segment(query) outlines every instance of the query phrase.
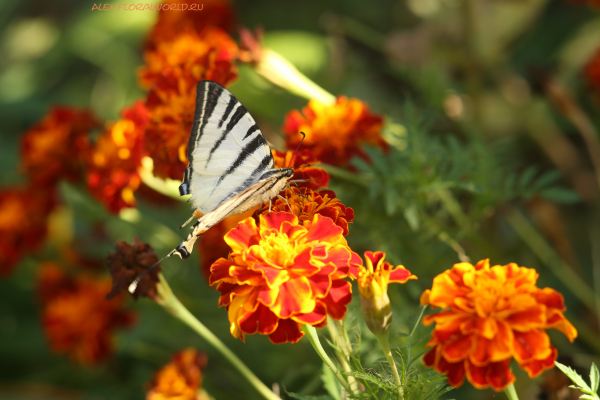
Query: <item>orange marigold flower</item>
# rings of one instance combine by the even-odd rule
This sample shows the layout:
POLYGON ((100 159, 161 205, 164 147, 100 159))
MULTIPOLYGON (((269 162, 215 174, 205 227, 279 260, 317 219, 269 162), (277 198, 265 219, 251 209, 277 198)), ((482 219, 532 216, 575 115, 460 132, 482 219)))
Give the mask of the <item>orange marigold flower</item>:
MULTIPOLYGON (((344 205, 336 198, 336 194, 330 190, 323 190, 316 192, 305 187, 299 189, 295 187, 290 187, 279 194, 288 201, 287 202, 279 198, 272 200, 271 205, 271 211, 276 212, 290 212, 298 217, 300 224, 312 221, 314 215, 319 214, 329 218, 338 226, 343 229, 342 233, 345 237, 349 232, 348 225, 354 218, 354 213, 353 209, 344 205)), ((269 202, 265 202, 253 215, 258 223, 258 215, 269 213, 269 202)))
POLYGON ((156 374, 151 384, 151 388, 147 394, 146 400, 205 400, 208 398, 199 392, 203 379, 203 371, 207 363, 207 359, 206 355, 192 348, 187 348, 175 354, 170 362, 159 371, 156 374))
POLYGON ((435 278, 431 290, 422 295, 422 303, 448 309, 426 317, 422 322, 426 325, 437 323, 428 346, 434 346, 424 357, 424 363, 442 374, 447 374, 448 382, 455 387, 461 386, 465 377, 478 389, 489 387, 500 392, 515 380, 509 366, 512 356, 531 378, 538 376, 545 369, 552 368, 557 355, 556 349, 551 344, 545 329, 555 328, 564 333, 571 342, 577 337, 577 331, 564 316, 565 307, 562 295, 551 288, 538 289, 536 285, 538 275, 535 270, 521 267, 514 263, 502 266, 498 265, 490 267, 488 259, 479 262, 474 266, 468 263, 459 263, 435 278))
POLYGON ((68 354, 72 359, 82 364, 94 364, 108 357, 112 352, 112 331, 116 328, 132 325, 133 315, 123 309, 123 297, 119 297, 109 301, 104 301, 104 295, 110 290, 111 284, 109 279, 95 279, 85 276, 70 277, 58 265, 50 263, 44 263, 41 268, 38 283, 38 291, 41 295, 43 305, 42 314, 43 326, 51 348, 55 352, 68 354))
POLYGON ((154 162, 154 175, 162 178, 181 179, 188 162, 186 154, 189 137, 193 122, 196 94, 196 85, 199 80, 207 79, 215 81, 225 86, 231 83, 237 76, 237 70, 233 61, 237 53, 237 45, 227 34, 215 28, 207 28, 198 34, 194 32, 186 32, 170 42, 161 42, 156 50, 146 51, 147 65, 141 68, 139 74, 141 86, 151 89, 147 97, 146 104, 151 116, 150 123, 146 131, 145 147, 154 162))
POLYGON ((187 87, 180 89, 183 94, 189 94, 190 89, 194 88, 198 81, 207 79, 215 81, 226 86, 237 78, 237 68, 234 63, 238 50, 238 46, 228 34, 218 28, 208 27, 198 32, 191 30, 182 32, 171 40, 162 40, 156 43, 156 48, 145 52, 144 57, 146 63, 138 72, 141 88, 151 89, 161 80, 176 77, 179 81, 184 80, 188 83, 187 87))
POLYGON ((354 98, 350 99, 344 96, 339 96, 335 105, 329 106, 313 99, 303 109, 301 114, 297 109, 287 113, 282 130, 287 135, 286 142, 289 149, 296 149, 302 137, 300 132, 304 132, 307 136, 302 144, 312 151, 314 157, 328 164, 345 166, 353 156, 357 155, 368 161, 367 155, 359 146, 364 143, 386 149, 387 147, 380 134, 383 124, 382 117, 371 113, 366 103, 354 98))
POLYGON ((148 39, 147 47, 152 49, 159 41, 170 40, 174 38, 183 31, 188 30, 192 30, 199 31, 208 26, 212 26, 220 28, 226 31, 231 31, 234 23, 234 11, 229 1, 223 0, 204 0, 201 4, 194 0, 167 0, 163 4, 158 16, 158 20, 150 32, 148 39), (194 10, 192 5, 201 6, 201 11, 194 10))
POLYGON ((144 155, 144 131, 149 121, 149 115, 142 102, 138 102, 133 106, 123 111, 122 118, 115 123, 109 124, 106 130, 98 139, 87 160, 88 172, 87 183, 91 193, 105 205, 109 211, 116 213, 123 208, 136 206, 134 191, 139 187, 140 179, 138 168, 141 164, 141 160, 144 155))
POLYGON ((230 324, 230 331, 234 337, 244 340, 246 334, 267 334, 273 343, 297 342, 304 334, 299 328, 306 323, 319 328, 326 325, 327 314, 338 321, 346 315, 347 305, 351 300, 351 284, 342 278, 356 276, 356 269, 353 265, 361 259, 350 250, 340 228, 331 219, 318 215, 301 225, 298 218, 292 214, 283 212, 260 215, 260 222, 258 226, 253 218, 247 218, 225 236, 225 240, 232 250, 228 259, 220 258, 211 268, 210 284, 219 283, 217 288, 221 293, 218 305, 227 307, 230 324))
POLYGON ((18 188, 5 188, 0 191, 0 275, 8 275, 17 264, 23 255, 30 254, 40 246, 46 237, 48 217, 56 205, 54 187, 40 186, 30 186, 18 188))
POLYGON ((305 187, 315 190, 322 188, 326 188, 329 182, 329 175, 324 169, 313 166, 320 163, 312 154, 308 149, 304 149, 297 152, 291 165, 290 163, 294 150, 289 150, 285 152, 280 152, 276 150, 271 150, 274 160, 276 168, 284 168, 289 167, 295 169, 292 180, 306 180, 309 182, 297 182, 298 186, 305 187))
POLYGON ((369 329, 376 335, 386 333, 389 329, 392 319, 392 312, 390 302, 387 293, 387 287, 390 282, 401 283, 405 283, 409 280, 418 278, 401 265, 394 267, 389 262, 385 262, 385 253, 380 251, 376 252, 367 251, 365 253, 366 266, 362 266, 362 261, 358 266, 358 276, 357 280, 361 301, 361 307, 364 319, 369 329))
POLYGON ((88 132, 99 125, 91 111, 66 107, 54 107, 40 122, 28 130, 24 135, 21 143, 22 161, 23 168, 33 182, 47 184, 55 183, 58 179, 63 178, 74 180, 80 177, 82 162, 89 147, 88 132))
MULTIPOLYGON (((109 254, 107 261, 108 266, 112 279, 112 289, 106 296, 107 300, 111 299, 116 296, 124 290, 142 273, 158 261, 158 259, 151 246, 135 237, 132 246, 121 240, 116 242, 116 251, 109 254)), ((156 287, 159 281, 158 274, 163 268, 159 265, 147 274, 139 283, 133 296, 137 299, 140 295, 146 297, 156 300, 158 295, 156 287)))
POLYGON ((596 91, 599 96, 600 94, 600 49, 599 49, 585 67, 584 72, 585 77, 588 83, 589 87, 596 91))

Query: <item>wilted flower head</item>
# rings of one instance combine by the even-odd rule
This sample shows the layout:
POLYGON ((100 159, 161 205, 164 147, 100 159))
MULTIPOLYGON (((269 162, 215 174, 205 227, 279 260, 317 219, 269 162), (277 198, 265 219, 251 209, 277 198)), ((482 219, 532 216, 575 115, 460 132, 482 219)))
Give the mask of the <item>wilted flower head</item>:
POLYGON ((418 278, 401 265, 394 267, 389 262, 385 262, 385 253, 379 251, 374 253, 368 250, 365 254, 366 266, 361 263, 357 265, 358 269, 358 277, 357 282, 361 300, 361 306, 364 318, 369 329, 375 334, 379 334, 387 332, 391 323, 392 313, 389 298, 387 294, 387 287, 390 282, 405 283, 409 280, 418 278))
POLYGON ((0 191, 0 275, 8 275, 20 260, 22 256, 34 252, 46 238, 47 232, 48 217, 56 205, 54 188, 51 186, 38 185, 15 188, 5 188, 0 191))
POLYGON ((148 39, 147 47, 152 48, 161 41, 174 39, 183 31, 193 30, 198 32, 208 26, 220 28, 226 31, 231 31, 234 23, 234 11, 229 1, 225 0, 207 0, 200 2, 193 0, 168 0, 163 2, 163 5, 158 15, 158 20, 151 30, 148 39), (200 11, 196 10, 198 7, 202 7, 200 11), (196 5, 195 9, 191 6, 196 5))
POLYGON ((428 346, 434 346, 424 357, 424 363, 442 374, 447 374, 448 382, 455 387, 461 386, 465 377, 477 388, 490 387, 497 391, 503 390, 516 379, 508 366, 512 357, 532 378, 537 376, 545 369, 552 368, 557 355, 556 349, 551 344, 545 329, 555 328, 564 333, 571 342, 577 337, 577 332, 562 314, 565 309, 562 295, 551 288, 540 289, 536 287, 537 274, 535 270, 519 266, 513 263, 502 266, 498 265, 490 267, 488 259, 479 262, 474 266, 468 263, 459 263, 435 278, 431 289, 423 293, 421 300, 423 304, 448 309, 426 317, 422 323, 426 325, 437 323, 428 346))
POLYGON ((110 279, 96 279, 86 276, 69 277, 58 265, 50 263, 44 263, 41 268, 38 280, 38 289, 42 302, 42 318, 44 330, 52 350, 58 353, 68 354, 72 359, 82 364, 93 364, 108 357, 112 352, 112 335, 114 329, 131 325, 133 321, 133 315, 123 309, 123 297, 119 297, 109 301, 104 301, 104 296, 110 288, 110 279))
POLYGON ((99 138, 91 151, 87 161, 88 173, 87 182, 91 193, 105 205, 108 210, 115 213, 123 208, 136 206, 134 194, 140 183, 140 177, 138 171, 144 152, 144 131, 149 121, 148 112, 140 101, 133 106, 123 111, 123 117, 114 124, 109 124, 106 130, 99 138))
POLYGON ((100 125, 90 111, 67 107, 54 107, 40 122, 25 132, 21 143, 22 163, 24 170, 32 181, 38 184, 52 184, 61 178, 73 180, 80 177, 85 153, 89 146, 88 134, 91 130, 100 125))
MULTIPOLYGON (((295 187, 290 187, 279 194, 288 201, 287 202, 279 198, 272 200, 271 212, 290 212, 298 217, 300 224, 312 221, 314 215, 318 214, 329 218, 338 226, 343 229, 342 233, 345 237, 349 232, 348 225, 354 218, 354 212, 352 208, 348 208, 337 199, 335 193, 330 190, 323 190, 316 192, 310 189, 303 187, 299 189, 295 187)), ((269 213, 269 202, 265 202, 256 212, 255 217, 258 222, 258 215, 269 213)))
POLYGON ((225 236, 225 240, 232 250, 228 259, 219 259, 211 268, 210 285, 217 283, 221 294, 219 305, 227 306, 231 332, 234 337, 244 338, 246 334, 267 334, 273 343, 296 342, 304 335, 299 328, 306 323, 319 328, 325 325, 327 315, 337 320, 344 318, 347 304, 351 301, 351 284, 343 279, 348 276, 355 277, 355 267, 351 266, 361 258, 350 250, 340 228, 328 218, 318 215, 301 225, 295 215, 288 213, 272 213, 260 216, 258 226, 253 218, 247 218, 225 236))
POLYGON ((199 393, 203 379, 203 371, 207 363, 207 359, 206 355, 192 348, 188 348, 175 354, 170 362, 157 372, 151 384, 151 389, 147 392, 146 400, 205 400, 208 399, 199 393))
POLYGON ((344 96, 339 96, 335 105, 326 105, 314 99, 309 101, 308 105, 304 107, 301 114, 297 109, 287 113, 282 130, 286 136, 286 144, 289 149, 295 149, 302 138, 300 132, 304 132, 307 136, 302 145, 311 150, 315 158, 333 165, 345 166, 353 156, 357 155, 369 159, 359 145, 368 144, 384 148, 388 148, 380 134, 383 124, 382 117, 371 113, 367 105, 357 99, 349 99, 344 96))
MULTIPOLYGON (((141 241, 136 237, 132 245, 121 240, 116 243, 116 251, 109 254, 107 261, 108 267, 112 277, 112 287, 110 292, 106 295, 106 299, 111 299, 116 296, 124 290, 142 273, 148 268, 158 261, 158 259, 151 246, 141 241)), ((157 290, 156 286, 159 281, 158 274, 163 268, 159 265, 147 274, 138 284, 137 289, 133 295, 136 299, 140 296, 149 297, 155 301, 157 297, 157 290)))
POLYGON ((292 163, 291 163, 294 150, 289 150, 285 152, 280 152, 276 150, 271 150, 274 160, 276 168, 285 168, 287 167, 294 168, 294 174, 291 180, 307 180, 307 182, 297 182, 298 187, 306 187, 315 190, 322 188, 326 188, 329 182, 329 174, 322 168, 315 167, 315 165, 320 163, 307 148, 296 152, 292 163))

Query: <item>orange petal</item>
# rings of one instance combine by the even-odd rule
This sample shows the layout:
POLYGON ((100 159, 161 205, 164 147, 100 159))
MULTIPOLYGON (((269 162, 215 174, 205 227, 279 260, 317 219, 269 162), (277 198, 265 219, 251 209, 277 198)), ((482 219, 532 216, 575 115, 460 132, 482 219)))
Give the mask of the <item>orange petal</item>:
POLYGON ((257 332, 261 334, 270 334, 274 332, 277 326, 278 317, 271 312, 269 308, 261 304, 260 303, 255 312, 245 314, 239 321, 240 329, 247 334, 253 334, 257 332))
POLYGON ((315 300, 311 294, 311 289, 306 278, 301 277, 296 279, 292 279, 279 286, 279 293, 275 302, 271 307, 271 310, 280 318, 287 318, 296 313, 307 313, 312 311, 315 306, 315 300))
POLYGON ((231 248, 233 252, 239 252, 244 250, 253 245, 258 244, 260 239, 259 232, 254 219, 250 217, 240 222, 237 227, 228 232, 224 237, 225 241, 231 248))
POLYGON ((496 334, 494 338, 490 341, 488 349, 488 353, 492 362, 497 362, 511 357, 512 351, 513 336, 513 332, 508 325, 499 320, 497 325, 498 329, 496 334))
POLYGON ((526 363, 531 361, 534 359, 542 359, 548 357, 551 351, 550 348, 550 340, 545 331, 539 330, 533 330, 526 332, 514 332, 513 349, 513 354, 516 361, 520 364, 526 363))
POLYGON ((451 363, 455 363, 462 360, 466 358, 470 352, 472 348, 473 343, 472 336, 460 336, 453 339, 443 346, 442 355, 447 361, 451 363))
POLYGON ((409 280, 414 280, 419 279, 414 275, 403 266, 401 264, 391 271, 389 278, 389 282, 404 283, 405 283, 409 280))
POLYGON ((535 293, 535 297, 538 302, 543 304, 550 308, 556 309, 559 311, 564 311, 566 308, 564 304, 564 299, 562 294, 553 289, 549 288, 544 288, 535 293))
POLYGON ((430 296, 431 291, 428 289, 421 294, 420 299, 420 304, 426 306, 430 304, 429 298, 430 296))
POLYGON ((493 318, 489 317, 485 318, 478 317, 475 322, 475 332, 484 337, 488 339, 492 339, 495 336, 498 329, 497 325, 497 321, 493 318))
POLYGON ((341 320, 345 315, 347 311, 347 305, 352 301, 352 285, 347 281, 340 279, 332 280, 332 285, 327 296, 320 301, 327 307, 327 314, 336 320, 341 320))
POLYGON ((567 320, 561 312, 556 311, 548 318, 547 327, 550 328, 554 328, 566 335, 570 342, 573 342, 578 335, 576 328, 567 320))
POLYGON ((540 360, 534 360, 528 363, 522 364, 520 366, 523 370, 527 371, 530 378, 534 378, 540 375, 544 370, 549 369, 553 367, 557 357, 557 350, 553 347, 551 347, 551 353, 546 359, 540 360))
POLYGON ((284 212, 276 213, 271 213, 260 215, 260 220, 259 224, 261 231, 270 229, 274 229, 278 231, 281 229, 284 222, 288 222, 292 225, 298 225, 298 218, 293 214, 284 212))
POLYGON ((315 241, 320 242, 327 242, 336 243, 340 241, 346 242, 342 234, 344 230, 338 226, 329 218, 316 214, 313 217, 312 222, 307 221, 304 225, 308 230, 308 234, 303 239, 304 243, 310 243, 315 241))
POLYGON ((504 320, 511 326, 512 330, 524 332, 540 327, 542 327, 546 324, 545 311, 543 306, 537 305, 521 311, 513 313, 504 320))

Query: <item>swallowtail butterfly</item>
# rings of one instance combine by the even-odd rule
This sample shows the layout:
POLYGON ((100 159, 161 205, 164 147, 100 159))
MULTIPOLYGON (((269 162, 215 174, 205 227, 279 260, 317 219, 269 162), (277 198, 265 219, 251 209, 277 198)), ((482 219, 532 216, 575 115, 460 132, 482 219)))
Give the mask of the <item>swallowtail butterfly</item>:
MULTIPOLYGON (((166 258, 176 254, 183 259, 189 257, 195 243, 199 236, 226 217, 242 213, 277 196, 289 184, 294 172, 292 168, 276 168, 269 145, 255 121, 243 105, 225 88, 213 81, 200 81, 197 85, 196 105, 193 125, 188 144, 187 157, 189 162, 179 189, 180 195, 192 195, 188 201, 193 202, 193 208, 203 214, 192 227, 192 231, 184 241, 162 259, 139 276, 129 287, 131 294, 135 291, 140 280, 156 265, 166 258)), ((192 216, 183 226, 190 222, 194 217, 192 216)))

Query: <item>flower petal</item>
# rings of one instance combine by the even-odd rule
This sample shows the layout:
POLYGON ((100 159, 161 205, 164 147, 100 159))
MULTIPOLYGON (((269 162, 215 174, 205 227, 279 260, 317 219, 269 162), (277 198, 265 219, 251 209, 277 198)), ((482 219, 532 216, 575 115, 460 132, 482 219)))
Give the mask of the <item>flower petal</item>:
POLYGON ((296 343, 304 336, 304 332, 300 331, 300 324, 295 321, 291 319, 280 319, 277 328, 269 337, 272 343, 277 344, 289 342, 290 343, 296 343))
POLYGON ((510 369, 509 360, 505 360, 497 363, 492 363, 488 366, 486 379, 489 384, 494 390, 498 392, 504 390, 508 386, 515 381, 515 377, 510 369))

